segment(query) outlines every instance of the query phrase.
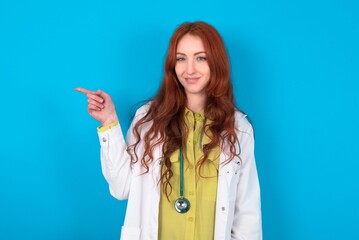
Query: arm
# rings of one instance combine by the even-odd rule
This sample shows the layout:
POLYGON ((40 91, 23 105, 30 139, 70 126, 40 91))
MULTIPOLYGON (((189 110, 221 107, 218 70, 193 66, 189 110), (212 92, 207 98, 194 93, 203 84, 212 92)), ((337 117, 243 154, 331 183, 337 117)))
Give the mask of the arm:
MULTIPOLYGON (((127 151, 127 144, 122 133, 120 124, 118 124, 103 132, 99 131, 98 134, 100 142, 101 148, 101 161, 102 171, 105 178, 109 185, 111 195, 118 199, 127 199, 130 187, 132 177, 131 160, 129 153, 127 151)), ((133 139, 132 134, 133 122, 128 131, 127 140, 130 141, 133 139)))
POLYGON ((260 189, 257 172, 254 153, 254 146, 253 127, 244 119, 245 130, 240 132, 239 139, 242 151, 241 154, 242 165, 240 173, 240 177, 237 189, 237 193, 235 207, 234 218, 231 235, 232 239, 245 240, 262 240, 261 204, 260 201, 260 189))
MULTIPOLYGON (((114 104, 110 95, 100 90, 92 91, 82 88, 76 88, 76 90, 86 95, 88 101, 88 105, 87 109, 89 114, 95 119, 101 122, 102 126, 108 126, 103 128, 99 128, 99 133, 98 131, 101 147, 101 162, 103 174, 109 185, 111 194, 118 199, 127 199, 132 173, 130 156, 127 151, 127 145, 125 141, 119 124, 118 123, 118 119, 114 104), (108 129, 104 131, 107 127, 108 129)), ((132 124, 129 130, 128 140, 132 139, 131 132, 132 134, 132 124)))

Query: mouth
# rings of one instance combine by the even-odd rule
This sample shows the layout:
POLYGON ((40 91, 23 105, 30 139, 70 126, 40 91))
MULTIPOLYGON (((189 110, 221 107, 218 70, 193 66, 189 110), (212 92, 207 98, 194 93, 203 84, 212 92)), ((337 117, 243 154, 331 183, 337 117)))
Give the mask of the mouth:
POLYGON ((193 83, 199 82, 197 81, 201 78, 199 77, 195 77, 197 78, 192 77, 190 78, 185 78, 186 82, 190 84, 195 84, 193 83))

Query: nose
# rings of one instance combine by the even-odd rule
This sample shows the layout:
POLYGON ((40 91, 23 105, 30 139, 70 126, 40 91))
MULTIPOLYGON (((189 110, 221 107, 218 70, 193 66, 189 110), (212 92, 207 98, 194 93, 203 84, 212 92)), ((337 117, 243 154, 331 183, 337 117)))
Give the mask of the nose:
POLYGON ((189 60, 187 61, 186 70, 187 74, 192 74, 194 73, 196 68, 195 69, 195 64, 193 60, 189 60))

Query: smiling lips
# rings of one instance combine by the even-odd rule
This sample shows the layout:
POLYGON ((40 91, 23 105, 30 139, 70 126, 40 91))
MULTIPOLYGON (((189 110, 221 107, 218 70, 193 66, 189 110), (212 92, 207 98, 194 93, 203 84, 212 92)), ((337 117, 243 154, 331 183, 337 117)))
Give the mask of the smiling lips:
POLYGON ((200 78, 201 77, 195 77, 197 78, 192 77, 190 78, 185 78, 186 82, 190 84, 193 84, 197 82, 200 78))

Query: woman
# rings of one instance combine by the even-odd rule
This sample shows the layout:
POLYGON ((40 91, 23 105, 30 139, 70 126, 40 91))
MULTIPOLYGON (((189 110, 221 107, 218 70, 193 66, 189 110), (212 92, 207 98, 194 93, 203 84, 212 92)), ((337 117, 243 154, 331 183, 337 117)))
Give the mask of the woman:
POLYGON ((102 171, 109 185, 111 194, 117 199, 128 199, 127 211, 120 239, 165 239, 197 239, 231 239, 254 240, 262 239, 260 201, 260 192, 254 156, 254 147, 253 130, 245 115, 235 108, 231 82, 229 62, 222 39, 217 31, 205 22, 183 23, 176 29, 170 41, 165 63, 165 70, 162 84, 156 96, 148 103, 138 109, 128 131, 126 144, 121 131, 114 105, 109 95, 100 90, 94 92, 81 88, 76 89, 88 96, 88 110, 90 115, 101 122, 102 126, 98 129, 101 146, 102 171))

